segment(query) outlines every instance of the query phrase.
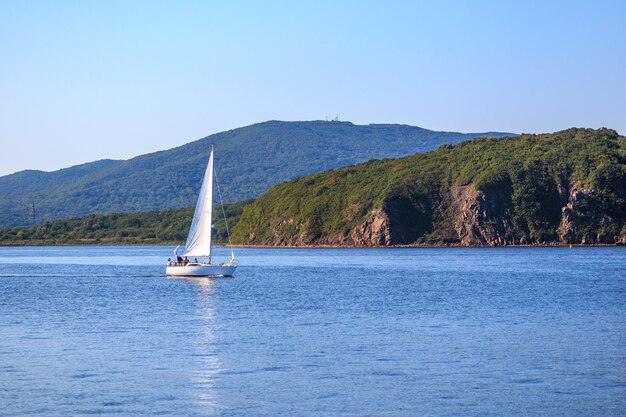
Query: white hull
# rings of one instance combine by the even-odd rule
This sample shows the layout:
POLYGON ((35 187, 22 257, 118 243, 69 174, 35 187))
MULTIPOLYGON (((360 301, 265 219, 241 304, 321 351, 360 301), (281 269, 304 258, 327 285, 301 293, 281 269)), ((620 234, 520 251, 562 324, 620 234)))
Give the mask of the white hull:
POLYGON ((166 270, 166 275, 171 276, 194 277, 205 277, 216 276, 231 277, 234 273, 237 265, 229 265, 197 264, 189 264, 185 266, 168 266, 166 270))

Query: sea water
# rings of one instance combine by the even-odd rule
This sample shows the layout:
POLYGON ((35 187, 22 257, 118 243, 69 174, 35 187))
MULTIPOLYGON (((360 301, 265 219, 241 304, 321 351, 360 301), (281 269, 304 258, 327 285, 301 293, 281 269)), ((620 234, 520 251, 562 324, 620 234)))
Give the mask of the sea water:
MULTIPOLYGON (((165 263, 173 247, 28 247, 0 249, 0 416, 73 416, 97 414, 123 416, 418 416, 625 416, 626 408, 626 247, 565 248, 399 249, 236 249, 240 264, 235 278, 195 279, 165 278, 165 263)), ((228 259, 229 251, 218 247, 216 256, 228 259)))

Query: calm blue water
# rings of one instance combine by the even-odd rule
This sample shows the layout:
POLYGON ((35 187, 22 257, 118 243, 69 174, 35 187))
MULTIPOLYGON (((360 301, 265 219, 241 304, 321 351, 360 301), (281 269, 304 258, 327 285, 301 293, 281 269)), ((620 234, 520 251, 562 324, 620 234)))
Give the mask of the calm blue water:
POLYGON ((0 416, 73 416, 97 414, 124 416, 337 416, 622 416, 626 415, 626 248, 404 249, 238 249, 241 265, 234 279, 169 279, 162 276, 170 247, 53 247, 47 248, 0 248, 0 416))

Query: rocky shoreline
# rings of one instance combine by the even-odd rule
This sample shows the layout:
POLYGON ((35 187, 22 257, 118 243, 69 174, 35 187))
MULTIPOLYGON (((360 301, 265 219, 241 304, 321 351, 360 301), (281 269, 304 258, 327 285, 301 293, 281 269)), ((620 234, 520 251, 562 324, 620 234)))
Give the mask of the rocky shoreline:
MULTIPOLYGON (((378 249, 387 248, 391 249, 406 248, 541 248, 552 247, 556 248, 561 247, 605 247, 626 246, 626 243, 620 241, 613 244, 600 243, 588 244, 575 244, 553 243, 539 244, 535 243, 531 244, 485 245, 468 245, 449 243, 436 243, 384 245, 368 246, 342 245, 331 245, 327 244, 311 245, 268 245, 214 244, 218 247, 240 248, 279 249, 378 249)), ((21 242, 6 242, 0 243, 0 247, 24 247, 29 246, 33 247, 56 246, 60 247, 111 246, 171 246, 184 245, 179 242, 130 243, 128 242, 67 242, 61 243, 39 242, 21 242)))

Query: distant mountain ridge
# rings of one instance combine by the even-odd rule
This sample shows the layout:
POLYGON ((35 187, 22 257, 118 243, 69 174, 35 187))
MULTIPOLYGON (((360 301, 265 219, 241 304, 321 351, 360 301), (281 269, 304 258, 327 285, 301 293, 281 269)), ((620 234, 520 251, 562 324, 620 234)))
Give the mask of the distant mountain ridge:
POLYGON ((76 217, 88 214, 125 213, 143 211, 176 209, 194 205, 211 143, 216 145, 216 167, 225 200, 230 202, 258 196, 274 185, 296 177, 373 159, 392 158, 437 148, 443 144, 452 144, 482 136, 496 137, 511 136, 515 134, 494 132, 474 133, 438 132, 406 125, 380 124, 362 126, 346 122, 307 121, 303 122, 268 121, 211 135, 179 147, 143 155, 127 160, 101 160, 51 172, 28 170, 0 177, 0 227, 8 227, 37 224, 52 220, 76 217), (35 206, 34 220, 32 210, 33 202, 35 206))

